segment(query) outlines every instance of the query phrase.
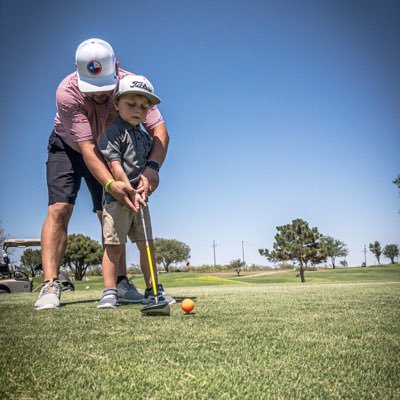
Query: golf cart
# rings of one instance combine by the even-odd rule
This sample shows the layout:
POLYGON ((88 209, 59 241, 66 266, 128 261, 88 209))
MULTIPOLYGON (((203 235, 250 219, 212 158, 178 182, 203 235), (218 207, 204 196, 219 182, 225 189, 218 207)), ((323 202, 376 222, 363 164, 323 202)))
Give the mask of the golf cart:
MULTIPOLYGON (((17 270, 11 263, 8 255, 7 250, 14 247, 23 248, 28 247, 41 246, 41 242, 40 239, 6 239, 3 244, 3 250, 0 259, 0 294, 5 293, 32 292, 32 279, 23 271, 17 270)), ((64 274, 60 273, 58 278, 62 286, 62 290, 75 290, 75 288, 69 277, 64 274)), ((37 270, 41 270, 41 265, 38 265, 37 270)))

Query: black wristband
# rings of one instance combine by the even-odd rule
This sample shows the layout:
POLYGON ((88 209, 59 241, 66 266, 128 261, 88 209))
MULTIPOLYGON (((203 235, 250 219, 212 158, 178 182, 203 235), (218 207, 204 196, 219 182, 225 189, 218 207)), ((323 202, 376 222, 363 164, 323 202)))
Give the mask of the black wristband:
POLYGON ((146 162, 146 166, 152 169, 157 171, 157 173, 160 169, 160 164, 155 161, 154 161, 151 160, 146 162))

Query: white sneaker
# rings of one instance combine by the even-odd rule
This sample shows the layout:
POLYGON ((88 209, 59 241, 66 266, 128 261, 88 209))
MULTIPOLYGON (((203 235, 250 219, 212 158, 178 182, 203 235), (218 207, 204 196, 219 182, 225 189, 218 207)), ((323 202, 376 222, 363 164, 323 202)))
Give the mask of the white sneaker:
POLYGON ((117 290, 115 289, 107 289, 103 291, 103 295, 97 307, 99 309, 101 309, 116 308, 117 304, 117 290))
POLYGON ((34 306, 36 310, 49 309, 59 309, 60 305, 60 301, 61 291, 60 282, 57 280, 51 280, 43 283, 43 286, 40 292, 39 297, 34 306))

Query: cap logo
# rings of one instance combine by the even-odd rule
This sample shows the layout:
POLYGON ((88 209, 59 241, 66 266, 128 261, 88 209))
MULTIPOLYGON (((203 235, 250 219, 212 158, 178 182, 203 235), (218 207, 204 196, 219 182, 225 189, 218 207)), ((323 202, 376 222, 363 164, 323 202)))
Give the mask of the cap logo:
POLYGON ((92 75, 96 75, 100 74, 102 70, 102 66, 100 62, 96 60, 92 60, 87 63, 87 68, 88 72, 92 75))
POLYGON ((148 93, 152 93, 151 87, 150 89, 144 82, 137 81, 133 81, 130 86, 132 88, 140 88, 144 90, 150 92, 148 93))

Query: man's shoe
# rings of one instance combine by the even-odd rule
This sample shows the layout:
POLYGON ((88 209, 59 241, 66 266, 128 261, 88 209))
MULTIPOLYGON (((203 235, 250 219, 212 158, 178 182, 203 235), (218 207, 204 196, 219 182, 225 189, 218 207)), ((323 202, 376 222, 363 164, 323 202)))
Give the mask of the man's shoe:
POLYGON ((117 285, 117 298, 119 303, 124 304, 142 303, 143 297, 144 297, 136 288, 132 283, 125 278, 124 277, 117 285))
MULTIPOLYGON (((176 300, 170 295, 165 292, 163 287, 160 283, 157 286, 158 297, 157 295, 159 301, 165 301, 169 303, 170 304, 175 304, 176 300)), ((144 297, 144 301, 143 301, 146 305, 145 300, 148 303, 156 301, 154 300, 153 289, 148 287, 145 291, 144 297)))
POLYGON ((97 307, 99 309, 101 309, 116 308, 117 304, 117 290, 115 289, 106 289, 103 291, 103 295, 97 307))
POLYGON ((34 306, 36 310, 49 309, 59 309, 60 305, 60 299, 61 291, 60 282, 57 280, 51 280, 43 283, 43 286, 40 292, 39 297, 34 306))

